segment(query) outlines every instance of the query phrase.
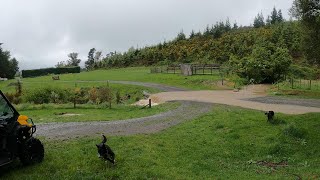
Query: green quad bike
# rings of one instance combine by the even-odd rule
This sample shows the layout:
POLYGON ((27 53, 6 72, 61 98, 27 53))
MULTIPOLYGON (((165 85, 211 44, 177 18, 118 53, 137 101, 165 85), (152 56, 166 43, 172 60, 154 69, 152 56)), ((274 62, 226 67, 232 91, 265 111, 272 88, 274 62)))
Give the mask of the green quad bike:
POLYGON ((33 121, 26 116, 20 115, 4 95, 0 89, 0 166, 2 166, 12 162, 17 158, 25 165, 27 165, 42 161, 44 156, 44 148, 42 143, 37 139, 32 136, 36 131, 36 127, 33 123, 33 121))

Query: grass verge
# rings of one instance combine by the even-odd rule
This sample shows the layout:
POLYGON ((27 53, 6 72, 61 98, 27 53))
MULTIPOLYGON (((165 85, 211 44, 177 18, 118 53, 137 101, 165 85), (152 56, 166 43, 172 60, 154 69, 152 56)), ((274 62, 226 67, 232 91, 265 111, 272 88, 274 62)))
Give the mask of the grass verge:
POLYGON ((177 102, 170 102, 156 106, 153 106, 151 109, 147 108, 143 108, 138 106, 126 105, 115 105, 110 109, 101 105, 78 105, 78 108, 74 109, 72 104, 57 105, 53 104, 36 105, 32 105, 26 104, 18 105, 17 108, 20 114, 24 114, 33 119, 36 124, 40 123, 57 122, 72 122, 105 121, 119 120, 128 119, 134 118, 145 117, 157 114, 171 110, 176 108, 181 104, 177 102))

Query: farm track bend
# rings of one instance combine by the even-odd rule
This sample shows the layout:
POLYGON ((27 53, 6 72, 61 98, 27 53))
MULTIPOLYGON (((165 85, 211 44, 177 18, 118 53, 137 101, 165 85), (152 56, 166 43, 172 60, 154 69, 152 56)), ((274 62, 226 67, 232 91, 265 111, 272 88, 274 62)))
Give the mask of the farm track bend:
MULTIPOLYGON (((136 85, 158 89, 165 92, 152 95, 151 98, 159 102, 177 101, 181 102, 181 106, 176 109, 153 116, 126 120, 111 121, 103 122, 79 122, 57 123, 51 123, 39 124, 37 135, 55 139, 65 139, 102 134, 111 135, 122 135, 145 134, 155 133, 176 125, 182 122, 194 119, 203 115, 211 111, 214 103, 231 105, 264 111, 271 110, 288 114, 300 114, 312 112, 320 112, 320 100, 293 99, 268 97, 265 93, 255 92, 256 87, 251 87, 247 88, 243 91, 238 92, 228 91, 187 91, 186 89, 151 83, 124 81, 109 81, 110 83, 114 83, 136 85)), ((79 81, 82 82, 108 82, 106 81, 79 81)))

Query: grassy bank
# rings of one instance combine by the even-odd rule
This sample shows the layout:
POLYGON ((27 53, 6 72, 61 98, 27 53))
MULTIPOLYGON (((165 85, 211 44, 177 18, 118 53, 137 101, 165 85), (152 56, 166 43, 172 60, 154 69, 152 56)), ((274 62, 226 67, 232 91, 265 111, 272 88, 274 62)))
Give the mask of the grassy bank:
POLYGON ((22 167, 17 163, 0 169, 3 179, 294 179, 298 176, 304 179, 318 179, 320 174, 320 162, 319 139, 320 117, 317 113, 296 116, 277 114, 278 125, 267 124, 266 118, 262 112, 227 106, 217 105, 212 112, 202 117, 167 130, 161 133, 150 135, 141 135, 109 138, 109 143, 117 155, 117 165, 112 168, 97 158, 95 144, 101 141, 100 137, 94 137, 71 140, 62 142, 44 140, 46 151, 46 156, 43 163, 29 167, 22 167), (283 166, 271 166, 283 161, 283 166))
POLYGON ((127 105, 115 105, 110 109, 101 105, 78 105, 78 108, 74 109, 72 104, 56 105, 52 104, 46 105, 32 105, 26 104, 18 105, 17 108, 20 114, 26 115, 31 118, 32 118, 35 123, 60 122, 78 122, 101 121, 107 121, 129 119, 134 118, 145 117, 157 114, 164 112, 169 111, 178 107, 179 103, 175 102, 172 102, 154 106, 150 109, 137 106, 127 105))

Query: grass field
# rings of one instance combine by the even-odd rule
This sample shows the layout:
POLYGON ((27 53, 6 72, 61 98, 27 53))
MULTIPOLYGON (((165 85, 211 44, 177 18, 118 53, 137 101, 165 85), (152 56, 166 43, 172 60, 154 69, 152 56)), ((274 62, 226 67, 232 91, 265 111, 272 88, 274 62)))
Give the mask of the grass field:
POLYGON ((151 108, 152 109, 129 105, 114 105, 112 109, 105 107, 97 105, 78 105, 78 109, 73 109, 73 104, 69 104, 57 105, 53 104, 45 105, 34 105, 26 104, 18 105, 17 108, 20 114, 26 115, 31 118, 36 124, 40 123, 53 122, 73 122, 104 121, 119 120, 135 118, 150 116, 156 114, 174 109, 178 107, 179 103, 175 102, 172 102, 154 106, 151 108), (75 116, 68 116, 71 114, 75 116), (66 115, 61 115, 63 113, 66 115))
POLYGON ((310 81, 306 80, 294 80, 293 83, 289 80, 275 85, 274 86, 271 90, 270 88, 270 94, 281 96, 293 97, 304 98, 315 98, 319 99, 320 97, 320 80, 312 80, 310 86, 310 81))
MULTIPOLYGON (((99 70, 87 72, 82 72, 78 74, 70 74, 60 75, 60 81, 53 81, 51 76, 45 76, 33 78, 26 78, 22 79, 24 88, 30 89, 42 86, 47 86, 48 84, 56 86, 72 87, 76 86, 74 82, 61 82, 64 81, 94 81, 117 80, 146 82, 158 83, 180 87, 197 90, 204 89, 214 89, 229 88, 227 87, 220 87, 216 85, 217 81, 221 80, 218 71, 213 75, 199 75, 187 77, 177 74, 150 74, 150 68, 146 67, 135 67, 133 68, 116 69, 104 70, 99 70)), ((0 82, 0 89, 4 91, 13 91, 15 86, 7 86, 11 83, 17 81, 12 80, 5 82, 0 82)), ((91 86, 93 85, 104 84, 104 83, 93 82, 95 83, 77 83, 81 85, 87 84, 91 86)))
POLYGON ((220 105, 216 105, 212 112, 202 117, 153 135, 142 135, 119 137, 110 137, 108 142, 116 153, 117 165, 113 167, 98 159, 95 144, 101 141, 101 137, 93 137, 64 141, 44 140, 46 154, 44 162, 30 167, 23 167, 16 163, 0 169, 2 175, 1 179, 295 179, 299 176, 304 179, 320 179, 320 173, 320 149, 319 139, 320 117, 317 113, 296 116, 277 114, 276 118, 280 124, 272 125, 266 122, 266 118, 262 112, 234 107, 220 105), (281 162, 285 162, 283 167, 271 167, 273 163, 281 162))

